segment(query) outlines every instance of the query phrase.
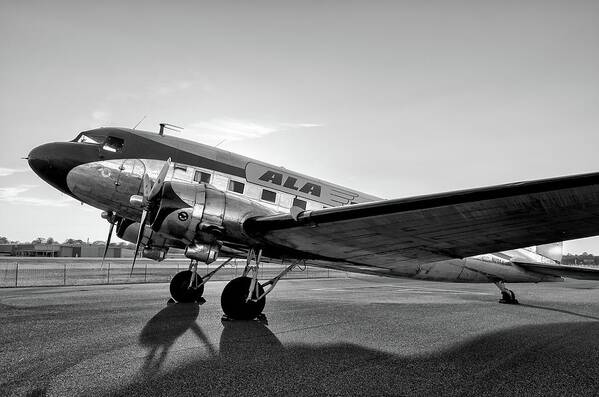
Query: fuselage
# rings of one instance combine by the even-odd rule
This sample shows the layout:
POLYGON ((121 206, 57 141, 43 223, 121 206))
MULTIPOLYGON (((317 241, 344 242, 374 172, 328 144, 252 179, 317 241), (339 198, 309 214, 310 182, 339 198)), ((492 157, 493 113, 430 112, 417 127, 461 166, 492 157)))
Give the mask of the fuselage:
MULTIPOLYGON (((134 222, 140 219, 141 209, 130 202, 131 196, 143 194, 142 178, 144 174, 155 180, 168 157, 172 163, 167 175, 168 180, 191 184, 208 184, 229 194, 240 195, 274 212, 289 213, 294 206, 298 210, 317 210, 330 207, 356 204, 379 200, 380 198, 220 149, 172 136, 121 128, 101 128, 80 133, 73 141, 46 144, 32 150, 29 156, 30 166, 39 176, 64 193, 101 210, 117 214, 134 222)), ((554 262, 525 248, 506 252, 433 263, 404 263, 391 271, 392 275, 431 280, 469 282, 487 282, 496 279, 513 282, 557 281, 559 278, 531 273, 511 263, 510 259, 515 257, 550 263, 554 262)), ((329 263, 325 260, 314 260, 316 265, 355 270, 361 264, 329 263)), ((372 269, 366 272, 389 275, 390 269, 372 269)), ((177 242, 164 239, 163 244, 177 247, 177 242)))

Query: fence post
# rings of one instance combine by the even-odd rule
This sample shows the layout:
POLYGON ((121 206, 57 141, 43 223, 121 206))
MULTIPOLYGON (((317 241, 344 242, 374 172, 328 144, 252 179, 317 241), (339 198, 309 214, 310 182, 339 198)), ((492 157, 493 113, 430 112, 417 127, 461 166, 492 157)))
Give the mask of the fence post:
POLYGON ((19 264, 17 261, 16 265, 15 274, 15 287, 19 286, 18 285, 18 270, 19 264))
POLYGON ((107 284, 110 284, 110 272, 111 264, 112 263, 108 262, 107 278, 107 284))
POLYGON ((63 276, 63 285, 66 285, 66 263, 64 263, 63 276))

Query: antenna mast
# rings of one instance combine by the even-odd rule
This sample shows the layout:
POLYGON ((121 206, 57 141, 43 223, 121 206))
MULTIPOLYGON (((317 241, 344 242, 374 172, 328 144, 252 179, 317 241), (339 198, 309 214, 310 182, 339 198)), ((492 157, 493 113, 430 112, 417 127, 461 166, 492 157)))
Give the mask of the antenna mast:
POLYGON ((142 119, 133 127, 133 130, 137 130, 135 129, 144 121, 147 116, 148 115, 144 115, 142 119))

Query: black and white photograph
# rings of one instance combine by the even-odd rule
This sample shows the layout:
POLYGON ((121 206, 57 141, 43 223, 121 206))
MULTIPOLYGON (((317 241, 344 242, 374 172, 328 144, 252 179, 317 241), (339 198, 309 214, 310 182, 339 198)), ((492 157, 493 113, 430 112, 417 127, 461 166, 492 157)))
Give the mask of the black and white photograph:
POLYGON ((597 396, 599 392, 599 0, 274 1, 0 0, 0 317, 0 396, 597 396))

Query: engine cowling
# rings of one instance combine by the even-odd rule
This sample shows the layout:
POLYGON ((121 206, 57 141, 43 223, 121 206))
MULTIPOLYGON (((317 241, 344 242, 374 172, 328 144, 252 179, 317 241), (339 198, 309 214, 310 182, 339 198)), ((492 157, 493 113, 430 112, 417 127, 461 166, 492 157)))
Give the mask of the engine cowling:
POLYGON ((166 255, 168 251, 168 248, 154 247, 144 247, 143 251, 142 252, 142 256, 159 262, 165 259, 166 255))
MULTIPOLYGON (((145 246, 142 252, 142 256, 153 260, 160 261, 164 260, 169 248, 166 240, 161 236, 159 234, 153 233, 149 226, 145 226, 142 236, 142 242, 145 246)), ((122 239, 131 242, 135 244, 140 227, 140 223, 125 219, 122 219, 117 226, 117 236, 122 239)))
POLYGON ((276 212, 248 198, 219 190, 208 184, 193 184, 171 181, 164 184, 159 207, 150 223, 152 230, 170 238, 176 239, 187 245, 190 254, 210 260, 218 250, 223 241, 251 245, 257 242, 244 232, 243 223, 250 217, 275 214, 276 212))

